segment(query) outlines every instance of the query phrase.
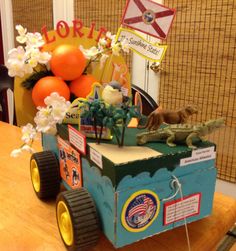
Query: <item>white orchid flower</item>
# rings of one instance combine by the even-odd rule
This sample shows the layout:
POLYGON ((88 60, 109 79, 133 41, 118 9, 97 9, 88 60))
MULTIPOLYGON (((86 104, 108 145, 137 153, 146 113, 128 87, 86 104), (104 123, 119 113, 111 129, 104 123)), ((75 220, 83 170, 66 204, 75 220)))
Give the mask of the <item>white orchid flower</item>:
POLYGON ((13 77, 16 76, 23 77, 25 73, 24 69, 24 65, 26 60, 26 56, 24 48, 21 46, 16 47, 18 48, 14 48, 9 51, 8 54, 9 57, 7 62, 6 65, 8 69, 8 72, 9 76, 13 77))
POLYGON ((119 43, 114 43, 114 42, 111 44, 112 50, 113 55, 118 56, 120 55, 121 48, 119 43))
POLYGON ((34 119, 35 122, 37 126, 36 125, 36 129, 38 132, 42 132, 47 133, 50 129, 53 124, 54 126, 54 123, 51 116, 46 117, 41 115, 42 114, 38 114, 34 119))
POLYGON ((40 52, 39 55, 38 62, 41 64, 47 64, 50 60, 52 56, 50 53, 46 52, 40 52))
POLYGON ((11 152, 10 156, 12 157, 16 157, 15 158, 19 156, 22 152, 21 148, 17 149, 15 149, 11 152))
POLYGON ((42 52, 38 49, 40 48, 29 47, 31 46, 26 46, 26 54, 28 59, 27 62, 33 67, 37 66, 38 63, 45 64, 47 64, 51 58, 51 54, 47 52, 42 52))
POLYGON ((67 111, 69 108, 71 104, 68 100, 67 102, 64 97, 60 96, 59 95, 58 93, 54 92, 49 95, 51 96, 46 97, 44 101, 46 105, 50 107, 50 116, 52 116, 55 123, 61 123, 63 120, 67 111))
POLYGON ((34 47, 34 48, 38 48, 44 45, 45 43, 41 34, 37 32, 33 33, 28 33, 26 34, 27 40, 26 42, 27 46, 34 47))
POLYGON ((57 92, 54 92, 49 95, 51 96, 47 96, 44 100, 44 103, 48 106, 50 106, 54 104, 55 103, 65 103, 66 101, 64 97, 60 96, 57 92))
POLYGON ((16 25, 16 27, 15 27, 18 32, 19 36, 16 37, 16 39, 19 43, 23 44, 26 43, 27 39, 26 35, 27 33, 27 29, 20 25, 16 25))
POLYGON ((26 65, 25 63, 22 67, 22 71, 24 72, 24 76, 26 74, 30 74, 34 72, 32 71, 34 71, 32 66, 28 63, 26 65))
POLYGON ((28 143, 32 142, 33 138, 34 140, 36 136, 36 131, 32 124, 28 123, 27 125, 22 127, 22 138, 21 138, 23 142, 27 144, 28 143))
POLYGON ((103 68, 105 64, 107 59, 108 59, 109 55, 105 54, 102 54, 101 58, 100 59, 100 69, 102 69, 103 68))
POLYGON ((11 49, 8 53, 8 61, 13 61, 11 60, 17 61, 24 62, 26 58, 25 51, 23 47, 21 46, 19 46, 16 48, 11 49))
POLYGON ((79 47, 82 52, 86 58, 86 59, 90 59, 97 56, 100 52, 97 47, 94 46, 89 49, 85 49, 81 44, 80 47, 79 47))
POLYGON ((24 64, 23 62, 15 61, 8 61, 6 64, 6 65, 8 69, 8 75, 12 77, 18 76, 20 77, 24 77, 25 73, 24 70, 21 70, 24 68, 24 64))
POLYGON ((99 45, 103 48, 107 46, 108 44, 108 40, 107 42, 106 38, 100 38, 98 44, 99 45))
POLYGON ((56 122, 54 123, 62 123, 63 120, 65 116, 68 109, 68 106, 65 104, 54 104, 52 109, 51 116, 52 116, 54 121, 56 122))
POLYGON ((123 39, 121 42, 121 48, 124 52, 129 53, 130 49, 129 42, 128 44, 128 39, 123 39))
POLYGON ((111 32, 108 31, 106 34, 106 37, 113 41, 115 39, 116 35, 112 35, 111 32))
POLYGON ((21 149, 22 151, 26 151, 32 154, 33 153, 36 151, 31 147, 29 145, 25 144, 21 149))

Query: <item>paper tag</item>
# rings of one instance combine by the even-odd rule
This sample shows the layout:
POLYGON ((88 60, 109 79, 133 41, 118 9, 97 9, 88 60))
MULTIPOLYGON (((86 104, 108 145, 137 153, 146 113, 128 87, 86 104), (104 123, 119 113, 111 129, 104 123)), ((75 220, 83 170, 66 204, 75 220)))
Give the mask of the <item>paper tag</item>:
POLYGON ((65 141, 58 136, 57 141, 58 139, 58 146, 60 159, 59 157, 60 171, 61 176, 65 183, 71 187, 73 189, 77 188, 82 187, 83 180, 82 179, 82 170, 80 156, 79 152, 77 151, 65 141))
POLYGON ((116 39, 120 42, 126 39, 128 43, 130 49, 132 50, 136 53, 148 60, 156 62, 161 62, 165 54, 167 47, 166 45, 154 44, 151 43, 138 34, 132 30, 123 28, 119 28, 116 39))
POLYGON ((216 157, 216 152, 214 151, 214 147, 210 147, 208 148, 200 149, 192 151, 192 156, 187 158, 180 159, 180 166, 183 166, 187 165, 204 161, 217 158, 216 157))
POLYGON ((70 125, 68 125, 69 138, 69 142, 74 146, 82 153, 85 155, 86 155, 86 139, 85 135, 84 135, 80 132, 70 125))
POLYGON ((214 152, 215 151, 215 147, 214 146, 210 147, 201 149, 193 150, 192 152, 192 156, 205 156, 210 154, 214 152))
POLYGON ((180 199, 168 202, 164 204, 164 225, 165 225, 179 221, 185 218, 186 218, 197 215, 200 213, 201 193, 197 193, 183 198, 184 199, 180 199))
POLYGON ((102 155, 92 148, 90 148, 90 159, 102 169, 103 169, 102 156, 102 155))

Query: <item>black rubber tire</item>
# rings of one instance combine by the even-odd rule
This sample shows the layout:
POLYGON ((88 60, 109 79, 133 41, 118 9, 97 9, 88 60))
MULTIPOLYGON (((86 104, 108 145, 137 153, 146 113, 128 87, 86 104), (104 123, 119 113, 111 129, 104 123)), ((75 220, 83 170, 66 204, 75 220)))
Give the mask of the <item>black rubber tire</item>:
MULTIPOLYGON (((60 190, 60 180, 61 182, 60 174, 60 170, 58 161, 55 155, 52 151, 42 151, 44 152, 40 152, 32 154, 30 162, 30 166, 33 165, 32 164, 32 160, 36 161, 40 177, 40 189, 38 192, 34 189, 34 190, 38 198, 42 199, 53 198, 51 197, 56 197, 60 190)), ((32 176, 32 172, 31 174, 31 179, 33 185, 32 176)), ((31 170, 31 166, 30 168, 30 172, 31 170)))
POLYGON ((56 203, 56 211, 58 228, 62 239, 66 248, 70 251, 76 251, 87 250, 97 244, 99 239, 99 222, 95 204, 87 189, 83 188, 67 191, 62 192, 58 195, 56 203), (65 242, 62 236, 59 225, 58 220, 58 202, 63 201, 66 205, 69 211, 70 217, 72 222, 73 234, 73 241, 72 245, 68 246, 65 242))

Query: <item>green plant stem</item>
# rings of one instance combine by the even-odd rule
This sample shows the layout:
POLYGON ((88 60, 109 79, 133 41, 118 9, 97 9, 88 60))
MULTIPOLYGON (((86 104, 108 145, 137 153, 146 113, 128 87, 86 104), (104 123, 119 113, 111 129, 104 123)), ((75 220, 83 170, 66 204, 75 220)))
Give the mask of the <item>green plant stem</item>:
POLYGON ((115 132, 115 136, 119 147, 121 147, 121 144, 119 138, 115 132))
POLYGON ((102 123, 100 130, 98 141, 98 144, 100 144, 100 142, 102 135, 103 129, 103 125, 102 123))
POLYGON ((96 141, 98 144, 97 130, 97 124, 96 117, 94 117, 94 121, 93 125, 94 123, 94 128, 96 141))
POLYGON ((121 142, 121 146, 125 145, 124 144, 124 138, 126 126, 126 119, 123 119, 122 128, 121 142))

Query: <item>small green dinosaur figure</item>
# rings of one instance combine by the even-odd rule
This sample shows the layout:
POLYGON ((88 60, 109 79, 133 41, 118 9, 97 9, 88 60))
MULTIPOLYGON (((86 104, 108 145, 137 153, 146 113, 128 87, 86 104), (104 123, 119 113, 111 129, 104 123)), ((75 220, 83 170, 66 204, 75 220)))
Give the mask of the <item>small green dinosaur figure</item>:
POLYGON ((224 119, 222 118, 218 118, 220 119, 210 120, 206 122, 194 125, 188 124, 178 124, 170 125, 164 128, 159 129, 154 131, 144 132, 136 135, 137 144, 142 145, 148 142, 162 141, 165 140, 167 145, 173 147, 177 145, 174 143, 182 142, 186 142, 186 143, 189 148, 196 149, 197 147, 192 144, 193 137, 194 138, 198 138, 204 141, 204 136, 205 136, 211 133, 215 130, 223 126, 224 124, 224 119))

